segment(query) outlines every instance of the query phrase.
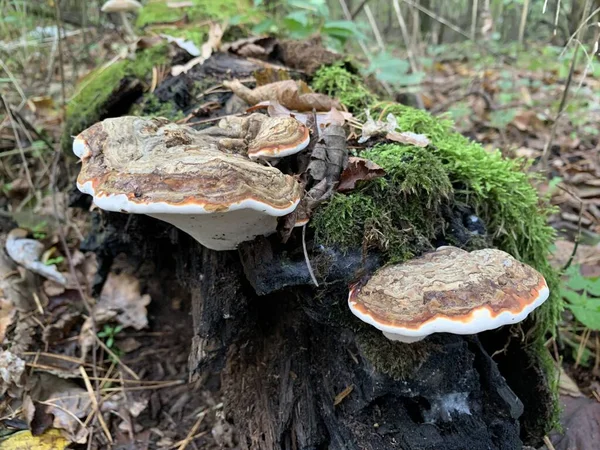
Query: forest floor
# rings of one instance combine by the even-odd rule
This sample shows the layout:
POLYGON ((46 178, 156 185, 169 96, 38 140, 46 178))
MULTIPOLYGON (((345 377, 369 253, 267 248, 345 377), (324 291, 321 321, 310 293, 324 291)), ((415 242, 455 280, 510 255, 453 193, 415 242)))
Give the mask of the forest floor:
MULTIPOLYGON (((91 421, 94 442, 113 442, 123 448, 235 448, 234 431, 221 412, 218 374, 207 375, 189 384, 187 363, 192 333, 184 297, 175 291, 160 302, 155 297, 165 295, 159 280, 143 294, 125 262, 116 261, 100 296, 101 309, 94 312, 116 320, 106 322, 92 338, 81 330, 91 327, 89 309, 70 307, 80 294, 21 272, 28 284, 19 284, 30 304, 33 300, 36 313, 19 317, 13 307, 0 295, 0 336, 5 348, 28 347, 26 368, 32 396, 39 406, 24 402, 18 409, 5 413, 3 435, 29 428, 40 431, 58 427, 68 432, 70 442, 87 442, 83 425, 91 421), (91 401, 94 389, 103 392, 101 405, 91 401), (81 354, 87 355, 85 370, 79 371, 81 354), (111 412, 108 424, 97 411, 111 412), (22 410, 28 421, 18 419, 22 410)), ((464 45, 442 48, 423 65, 426 75, 418 90, 426 108, 435 115, 448 114, 456 121, 457 130, 491 148, 500 148, 506 156, 527 158, 533 163, 527 169, 544 175, 536 187, 558 207, 550 222, 560 235, 553 250, 553 263, 558 269, 569 265, 588 281, 600 275, 600 70, 574 71, 562 114, 558 113, 569 75, 570 59, 553 48, 507 49, 499 54, 486 54, 464 45)), ((66 273, 73 269, 86 286, 92 285, 97 268, 93 255, 78 250, 89 228, 87 212, 68 207, 71 189, 55 190, 58 171, 73 180, 79 167, 58 164, 64 115, 63 102, 75 93, 75 82, 96 67, 126 56, 131 50, 116 33, 107 32, 92 38, 98 43, 85 63, 68 56, 84 46, 82 35, 66 36, 62 65, 55 53, 52 69, 43 77, 39 75, 49 63, 46 58, 32 56, 26 70, 10 73, 0 86, 4 109, 0 126, 0 169, 3 195, 0 201, 0 240, 2 247, 14 225, 31 230, 44 249, 41 261, 66 273), (65 240, 70 254, 60 249, 65 240), (67 226, 57 226, 56 216, 67 226)), ((547 343, 566 373, 560 383, 565 407, 563 421, 585 438, 587 421, 600 420, 600 333, 577 321, 570 310, 565 311, 558 338, 547 343)), ((40 438, 59 447, 67 443, 48 431, 40 438)), ((0 280, 10 281, 14 266, 0 266, 0 280)), ((16 370, 15 361, 2 360, 0 365, 9 372, 16 370)), ((11 439, 32 439, 27 431, 19 431, 11 439)), ((169 67, 155 67, 157 78, 167 73, 169 67)), ((561 439, 556 436, 551 439, 559 450, 561 439)))

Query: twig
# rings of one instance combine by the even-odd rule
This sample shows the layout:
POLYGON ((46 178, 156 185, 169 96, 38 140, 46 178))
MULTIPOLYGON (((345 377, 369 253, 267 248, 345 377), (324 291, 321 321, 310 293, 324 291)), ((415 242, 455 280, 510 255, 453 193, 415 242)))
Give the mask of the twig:
POLYGON ((46 146, 51 150, 54 150, 52 143, 44 136, 28 121, 15 109, 11 108, 12 113, 17 120, 23 125, 23 127, 27 129, 33 133, 37 136, 39 140, 43 141, 46 146))
POLYGON ((366 3, 370 0, 362 0, 360 4, 356 7, 355 11, 351 14, 351 20, 354 20, 362 10, 365 7, 366 3))
MULTIPOLYGON (((561 100, 559 106, 549 137, 545 144, 541 159, 542 169, 548 176, 549 168, 549 151, 552 143, 555 137, 558 124, 564 110, 568 96, 574 73, 579 52, 579 46, 577 46, 574 52, 569 72, 561 100)), ((590 8, 590 0, 586 0, 583 17, 587 16, 590 8)), ((582 26, 580 26, 576 32, 578 41, 581 41, 581 37, 582 26)), ((600 11, 599 7, 595 12, 600 11)), ((572 40, 570 39, 567 45, 572 40)))
MULTIPOLYGON (((413 44, 410 39, 407 28, 398 0, 393 0, 393 6, 395 10, 396 16, 399 23, 407 51, 408 58, 411 66, 412 72, 415 73, 420 70, 416 60, 414 51, 413 50, 413 44)), ((421 95, 415 94, 419 109, 424 109, 423 101, 421 95)))
POLYGON ((419 4, 416 4, 410 0, 402 0, 402 1, 428 15, 435 20, 449 28, 465 37, 470 40, 472 40, 468 33, 465 32, 457 26, 448 21, 442 17, 441 17, 432 11, 426 8, 419 4))
POLYGON ((311 266, 307 251, 305 235, 306 229, 306 224, 304 224, 302 228, 302 238, 303 250, 306 264, 311 278, 316 287, 320 286, 319 285, 317 281, 311 266))
POLYGON ((17 131, 17 125, 12 114, 11 108, 8 105, 4 96, 0 95, 4 108, 10 120, 17 147, 18 147, 21 157, 23 166, 27 179, 30 188, 33 193, 35 191, 35 187, 32 180, 30 172, 28 167, 28 163, 23 150, 17 131))
POLYGON ((130 368, 124 363, 121 360, 105 343, 101 341, 94 332, 93 335, 98 344, 124 369, 127 373, 137 380, 140 380, 140 377, 130 368))
MULTIPOLYGON (((339 2, 346 20, 353 21, 352 16, 349 10, 345 0, 338 0, 339 2)), ((371 61, 371 54, 362 40, 358 39, 357 40, 358 43, 366 57, 369 62, 371 61)), ((379 81, 381 85, 389 96, 393 96, 393 91, 388 83, 383 81, 379 81)))
POLYGON ((80 365, 80 372, 84 381, 87 390, 94 410, 102 428, 105 435, 108 441, 112 444, 113 440, 107 425, 101 413, 97 398, 90 381, 84 368, 80 365))
POLYGON ((200 416, 189 431, 186 437, 178 448, 178 450, 185 450, 185 448, 189 445, 205 417, 205 414, 201 414, 200 416))
POLYGON ((364 10, 371 28, 375 37, 377 44, 381 52, 385 51, 385 45, 382 37, 374 17, 369 6, 365 4, 364 10))
POLYGON ((471 39, 474 40, 476 39, 477 24, 478 10, 478 0, 473 0, 472 12, 471 19, 471 39))
POLYGON ((64 64, 62 44, 62 39, 61 35, 62 29, 61 19, 60 2, 58 1, 54 1, 56 16, 56 25, 58 40, 59 67, 61 83, 61 92, 62 108, 61 108, 63 123, 65 122, 66 116, 66 111, 65 107, 66 103, 66 91, 65 87, 64 64))
POLYGON ((522 11, 520 23, 518 35, 518 40, 521 45, 523 44, 525 31, 529 9, 530 0, 524 0, 522 8, 522 11))

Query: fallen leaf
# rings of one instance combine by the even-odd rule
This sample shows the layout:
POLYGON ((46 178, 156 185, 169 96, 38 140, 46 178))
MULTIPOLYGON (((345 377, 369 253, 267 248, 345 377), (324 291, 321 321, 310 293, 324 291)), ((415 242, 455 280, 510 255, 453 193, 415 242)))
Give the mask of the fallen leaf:
POLYGON ((419 147, 427 147, 430 143, 429 139, 424 135, 418 134, 411 132, 399 132, 394 131, 386 133, 386 139, 405 144, 412 145, 419 147))
POLYGON ((140 295, 140 285, 138 280, 133 276, 125 273, 117 274, 110 273, 101 292, 100 298, 96 306, 99 309, 105 309, 118 312, 116 318, 119 323, 125 327, 131 327, 140 330, 148 326, 147 312, 146 307, 151 300, 149 295, 140 295))
POLYGON ((55 429, 50 429, 38 436, 33 436, 30 430, 20 431, 12 434, 7 438, 1 441, 0 442, 0 450, 64 450, 68 446, 70 442, 62 436, 59 430, 55 429))
POLYGON ((43 244, 33 239, 26 238, 28 231, 17 228, 9 232, 6 242, 5 247, 8 254, 16 263, 37 274, 63 285, 67 283, 66 277, 58 271, 56 265, 47 265, 40 261, 44 248, 43 244))
MULTIPOLYGON (((319 138, 322 136, 323 132, 328 126, 333 124, 343 126, 348 119, 352 118, 352 114, 348 112, 340 111, 334 108, 326 112, 319 112, 315 113, 317 129, 319 138)), ((267 106, 267 111, 270 117, 292 117, 307 126, 309 125, 309 121, 313 115, 312 113, 304 113, 292 111, 276 101, 268 101, 266 102, 261 102, 260 105, 267 106)))
POLYGON ((340 192, 350 191, 356 187, 357 182, 370 180, 385 176, 385 170, 370 160, 358 157, 349 157, 348 165, 341 175, 340 182, 336 188, 340 192))
POLYGON ((87 441, 88 431, 81 421, 91 412, 91 402, 88 392, 70 380, 65 380, 54 375, 46 373, 37 373, 29 380, 33 386, 28 394, 35 409, 33 416, 30 410, 27 415, 30 428, 35 425, 34 421, 46 421, 49 415, 52 419, 52 426, 65 432, 70 441, 82 444, 87 441))
POLYGON ((23 387, 25 367, 25 361, 20 358, 12 352, 0 350, 0 396, 1 396, 8 392, 9 394, 18 391, 18 389, 23 387))
POLYGON ((372 137, 382 136, 395 131, 397 127, 397 120, 393 114, 388 114, 385 122, 378 120, 377 121, 372 118, 368 109, 365 111, 367 119, 362 126, 362 134, 358 141, 360 143, 364 143, 372 137))
POLYGON ((207 41, 201 46, 200 55, 184 65, 176 65, 171 68, 171 76, 177 76, 182 73, 186 73, 193 67, 199 64, 202 64, 212 55, 213 51, 217 50, 219 46, 225 30, 217 23, 212 22, 210 27, 207 41))
POLYGON ((551 433, 550 438, 555 450, 597 450, 600 439, 600 404, 597 400, 592 400, 586 397, 573 398, 569 396, 561 396, 560 401, 562 408, 560 416, 560 422, 564 431, 563 433, 551 433))
POLYGON ((276 101, 287 108, 299 111, 329 111, 333 108, 342 109, 339 102, 323 94, 313 93, 305 83, 292 80, 286 80, 268 84, 251 89, 243 85, 238 79, 230 81, 224 81, 223 85, 227 88, 231 89, 236 95, 252 106, 264 101, 276 101))
POLYGON ((184 50, 192 56, 196 57, 201 55, 201 50, 197 47, 193 41, 185 39, 181 37, 176 37, 165 34, 160 34, 160 36, 166 39, 169 43, 173 43, 180 48, 184 50))
POLYGON ((264 58, 268 56, 272 53, 277 40, 272 37, 258 36, 260 37, 252 37, 240 39, 223 46, 222 50, 248 58, 252 57, 257 58, 264 58))
POLYGON ((5 338, 7 329, 12 325, 15 319, 16 314, 16 310, 13 303, 9 300, 3 297, 3 293, 0 287, 0 344, 4 343, 5 338))
MULTIPOLYGON (((149 295, 141 295, 139 281, 131 275, 124 273, 119 274, 109 273, 99 298, 94 308, 96 328, 115 319, 124 327, 130 327, 140 330, 148 326, 148 322, 146 306, 150 303, 151 299, 149 295)), ((81 349, 81 356, 84 357, 92 346, 95 338, 93 334, 92 318, 87 318, 82 326, 79 338, 81 349)))

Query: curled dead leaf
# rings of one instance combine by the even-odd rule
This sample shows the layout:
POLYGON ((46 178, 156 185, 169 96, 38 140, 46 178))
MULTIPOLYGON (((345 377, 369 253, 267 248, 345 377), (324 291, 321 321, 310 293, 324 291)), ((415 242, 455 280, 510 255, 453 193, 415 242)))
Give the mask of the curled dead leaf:
POLYGON ((427 147, 430 143, 429 139, 424 135, 418 134, 411 132, 399 132, 394 131, 386 133, 386 139, 404 144, 412 145, 420 147, 427 147))
POLYGON ((244 86, 239 80, 223 81, 224 86, 230 89, 247 103, 252 106, 264 101, 276 101, 287 108, 299 111, 310 111, 314 110, 324 112, 329 111, 333 108, 342 109, 341 104, 337 101, 323 94, 313 93, 305 83, 292 80, 287 80, 271 83, 251 89, 244 86))
POLYGON ((24 384, 25 361, 10 351, 0 351, 0 394, 2 396, 8 392, 13 398, 19 390, 24 384))
POLYGON ((43 263, 40 259, 44 250, 44 245, 36 240, 27 238, 27 231, 22 229, 17 228, 9 232, 5 245, 7 253, 16 263, 37 274, 63 285, 67 283, 66 277, 58 271, 56 265, 50 265, 43 263))
POLYGON ((55 428, 62 430, 70 441, 82 444, 87 441, 88 431, 82 421, 91 411, 91 402, 88 392, 70 380, 65 380, 54 375, 43 373, 37 373, 30 380, 32 387, 29 393, 30 402, 27 414, 28 424, 32 430, 37 427, 35 422, 50 423, 55 428), (31 404, 35 410, 31 411, 31 404))
POLYGON ((342 192, 349 191, 354 189, 359 181, 366 181, 385 176, 385 170, 373 162, 367 159, 358 157, 350 157, 346 169, 342 172, 340 182, 337 187, 338 192, 342 192))

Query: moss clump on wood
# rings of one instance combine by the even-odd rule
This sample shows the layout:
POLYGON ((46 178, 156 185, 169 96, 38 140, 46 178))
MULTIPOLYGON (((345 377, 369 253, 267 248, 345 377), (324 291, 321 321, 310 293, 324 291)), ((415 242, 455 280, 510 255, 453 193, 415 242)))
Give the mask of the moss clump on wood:
POLYGON ((162 102, 152 93, 145 93, 140 102, 134 105, 129 112, 130 115, 140 116, 163 117, 172 121, 176 121, 184 118, 185 117, 183 113, 172 101, 166 102, 162 102))
POLYGON ((361 77, 346 70, 342 61, 333 65, 320 68, 315 74, 311 84, 312 88, 317 92, 325 94, 339 99, 343 105, 347 107, 349 111, 355 114, 361 114, 376 101, 376 97, 365 85, 361 77))
MULTIPOLYGON (((550 297, 546 303, 536 310, 526 335, 525 345, 539 356, 553 387, 556 379, 556 370, 544 343, 548 333, 554 333, 562 306, 558 291, 558 275, 548 262, 549 251, 556 234, 546 221, 553 209, 546 200, 540 198, 533 185, 537 176, 525 172, 527 167, 524 161, 503 158, 499 151, 488 152, 479 144, 454 131, 452 121, 444 118, 435 118, 425 111, 394 103, 370 104, 373 115, 395 114, 398 122, 398 131, 408 131, 426 135, 432 143, 425 149, 399 144, 380 145, 365 151, 361 155, 376 162, 387 171, 386 178, 364 183, 355 191, 347 195, 335 194, 328 204, 319 210, 311 222, 317 242, 346 249, 371 245, 382 249, 387 262, 401 261, 433 248, 432 240, 441 234, 448 224, 438 208, 445 203, 467 205, 486 224, 489 242, 539 270, 545 277, 550 289, 550 297)), ((319 79, 321 91, 345 101, 348 88, 344 83, 339 90, 319 79)), ((333 74, 340 79, 344 79, 341 66, 328 69, 321 69, 321 73, 333 74)), ((547 425, 548 431, 556 424, 556 415, 547 425)), ((349 72, 345 78, 354 81, 349 72)))
POLYGON ((151 24, 174 22, 179 20, 187 16, 191 22, 208 19, 230 18, 250 8, 249 2, 245 0, 222 0, 218 1, 210 0, 192 0, 192 5, 184 8, 175 8, 171 7, 163 0, 152 0, 141 9, 136 21, 136 26, 141 27, 151 24))
POLYGON ((420 341, 409 344, 391 341, 384 336, 380 331, 368 326, 363 326, 356 334, 356 343, 362 355, 380 371, 396 380, 409 378, 418 371, 421 366, 426 360, 431 351, 440 348, 429 340, 420 341))
POLYGON ((362 153, 364 156, 385 168, 387 177, 365 184, 362 189, 349 195, 336 194, 329 203, 317 211, 311 222, 316 232, 316 240, 326 245, 340 247, 345 250, 362 246, 376 248, 384 253, 388 262, 402 262, 433 248, 430 242, 443 231, 444 223, 441 207, 443 203, 448 202, 452 195, 452 185, 440 161, 431 155, 427 149, 411 146, 381 145, 362 153))
POLYGON ((144 81, 150 78, 153 66, 168 63, 167 45, 159 45, 137 53, 134 60, 122 60, 105 67, 101 67, 88 74, 81 83, 78 90, 68 103, 66 114, 66 121, 62 141, 62 147, 64 151, 68 151, 72 143, 72 137, 103 118, 110 98, 117 92, 122 84, 135 79, 144 81))

